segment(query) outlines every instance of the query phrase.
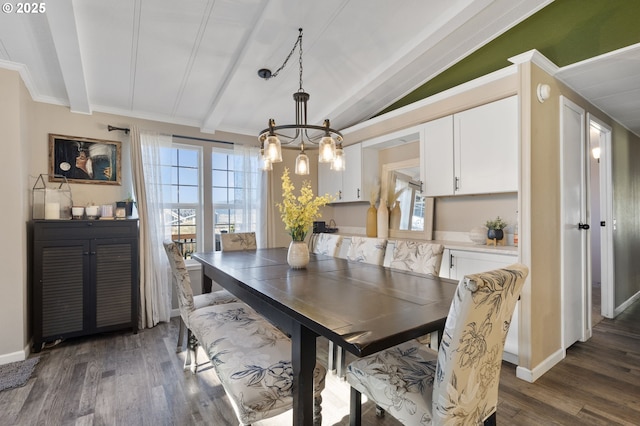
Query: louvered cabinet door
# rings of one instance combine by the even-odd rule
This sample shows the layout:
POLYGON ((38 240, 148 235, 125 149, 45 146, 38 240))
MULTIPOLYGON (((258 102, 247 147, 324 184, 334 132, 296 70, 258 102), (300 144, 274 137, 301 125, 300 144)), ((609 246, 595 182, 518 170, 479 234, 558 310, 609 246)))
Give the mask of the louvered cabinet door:
POLYGON ((62 337, 82 333, 87 326, 85 304, 86 292, 85 283, 88 276, 87 271, 88 266, 87 257, 89 253, 89 242, 80 240, 68 240, 54 243, 48 242, 37 242, 35 247, 39 257, 33 261, 36 266, 34 273, 35 284, 33 289, 36 314, 34 324, 34 346, 41 346, 44 341, 55 340, 62 337))
POLYGON ((134 321, 133 317, 135 296, 134 291, 137 287, 133 285, 137 259, 137 241, 133 239, 99 239, 92 242, 92 270, 95 275, 95 300, 96 306, 95 313, 96 327, 100 329, 106 327, 130 324, 134 321))

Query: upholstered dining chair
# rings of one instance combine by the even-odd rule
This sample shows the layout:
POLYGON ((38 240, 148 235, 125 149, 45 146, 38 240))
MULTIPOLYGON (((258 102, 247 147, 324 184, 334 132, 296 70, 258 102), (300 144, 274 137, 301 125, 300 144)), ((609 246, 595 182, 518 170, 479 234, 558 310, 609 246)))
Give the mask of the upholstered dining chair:
POLYGON ((321 233, 316 235, 312 249, 312 253, 326 255, 335 257, 339 252, 342 242, 343 237, 340 235, 325 233, 321 233))
POLYGON ((442 341, 437 353, 411 341, 355 361, 347 366, 347 380, 351 387, 351 425, 359 425, 361 411, 360 402, 362 393, 405 425, 456 425, 495 424, 495 416, 498 400, 498 389, 504 344, 513 312, 528 273, 527 266, 515 264, 502 269, 465 276, 459 283, 447 317, 442 341))
POLYGON ((394 269, 409 271, 438 276, 439 274, 444 249, 444 245, 428 242, 406 241, 396 241, 393 251, 392 258, 389 266, 394 269))
POLYGON ((242 232, 240 233, 224 233, 220 234, 221 250, 224 251, 257 250, 256 236, 256 232, 242 232))
POLYGON ((184 259, 176 243, 172 241, 165 241, 164 245, 175 282, 179 309, 180 313, 179 332, 177 347, 177 352, 182 351, 182 343, 185 326, 187 330, 188 351, 185 361, 184 369, 190 368, 195 373, 197 366, 197 360, 193 342, 193 338, 190 327, 190 315, 193 311, 208 306, 237 302, 238 300, 234 295, 225 290, 221 290, 194 296, 191 285, 190 277, 185 264, 184 259), (191 356, 194 357, 192 365, 191 361, 191 356))
POLYGON ((387 243, 387 239, 381 238, 361 237, 356 236, 352 237, 347 255, 347 259, 352 261, 368 263, 369 264, 382 265, 384 258, 387 243))

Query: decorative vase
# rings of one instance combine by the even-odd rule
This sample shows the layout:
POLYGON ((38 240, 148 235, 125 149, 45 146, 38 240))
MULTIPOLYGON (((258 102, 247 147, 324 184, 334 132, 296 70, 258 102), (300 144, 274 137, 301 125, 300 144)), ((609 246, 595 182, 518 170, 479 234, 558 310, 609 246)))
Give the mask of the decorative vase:
POLYGON ((486 239, 488 236, 488 229, 483 226, 479 226, 481 227, 476 227, 471 230, 468 235, 470 240, 475 244, 482 245, 486 244, 486 239))
POLYGON ((392 209, 391 208, 390 215, 390 229, 394 229, 399 230, 400 228, 401 214, 401 210, 400 206, 398 202, 397 201, 392 209))
POLYGON ((287 261, 290 267, 294 269, 300 269, 304 268, 308 265, 309 261, 309 252, 307 244, 303 241, 291 241, 288 251, 287 256, 287 261))
POLYGON ((502 240, 504 236, 504 233, 502 229, 489 229, 487 235, 488 238, 492 240, 502 240))
POLYGON ((371 237, 375 238, 377 235, 377 210, 375 205, 371 205, 367 211, 366 224, 366 233, 367 237, 371 237))
POLYGON ((389 213, 386 202, 384 198, 380 200, 380 204, 377 210, 377 238, 388 238, 389 232, 388 233, 389 225, 389 213))

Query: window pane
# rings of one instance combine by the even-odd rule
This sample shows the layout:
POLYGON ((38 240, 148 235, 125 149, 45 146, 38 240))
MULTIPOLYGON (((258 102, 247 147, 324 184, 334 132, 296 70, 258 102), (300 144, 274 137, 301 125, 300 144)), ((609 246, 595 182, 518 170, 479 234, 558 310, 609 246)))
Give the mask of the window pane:
POLYGON ((177 163, 177 150, 173 148, 160 148, 160 164, 163 165, 176 165, 177 163))
POLYGON ((184 149, 180 149, 179 156, 179 165, 185 167, 192 167, 197 168, 199 165, 198 155, 198 151, 194 150, 184 149))
POLYGON ((217 187, 213 187, 212 190, 212 194, 214 202, 214 204, 228 204, 229 200, 227 195, 228 191, 226 187, 222 188, 217 187))
POLYGON ((221 186, 226 187, 227 185, 227 171, 213 170, 212 173, 212 185, 217 186, 221 186))
POLYGON ((165 185, 168 185, 172 183, 172 179, 173 167, 169 166, 161 166, 161 172, 160 170, 161 175, 160 180, 161 178, 161 183, 165 185))
POLYGON ((182 167, 178 169, 178 181, 180 185, 197 185, 199 180, 198 169, 190 168, 182 168, 182 167))
POLYGON ((198 204, 199 202, 199 192, 198 187, 190 186, 182 186, 182 184, 179 188, 179 203, 198 204))
POLYGON ((217 152, 213 152, 212 157, 212 168, 215 169, 223 170, 227 169, 227 161, 228 155, 223 153, 217 152))

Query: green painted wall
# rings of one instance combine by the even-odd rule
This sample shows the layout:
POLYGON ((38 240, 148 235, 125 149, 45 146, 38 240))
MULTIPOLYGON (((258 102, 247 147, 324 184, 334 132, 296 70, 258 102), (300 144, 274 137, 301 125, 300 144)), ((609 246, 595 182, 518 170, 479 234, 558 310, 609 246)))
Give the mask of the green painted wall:
POLYGON ((380 114, 399 108, 492 72, 511 65, 508 58, 535 48, 557 65, 561 67, 640 42, 640 0, 555 0, 554 2, 492 41, 384 110, 380 114))

